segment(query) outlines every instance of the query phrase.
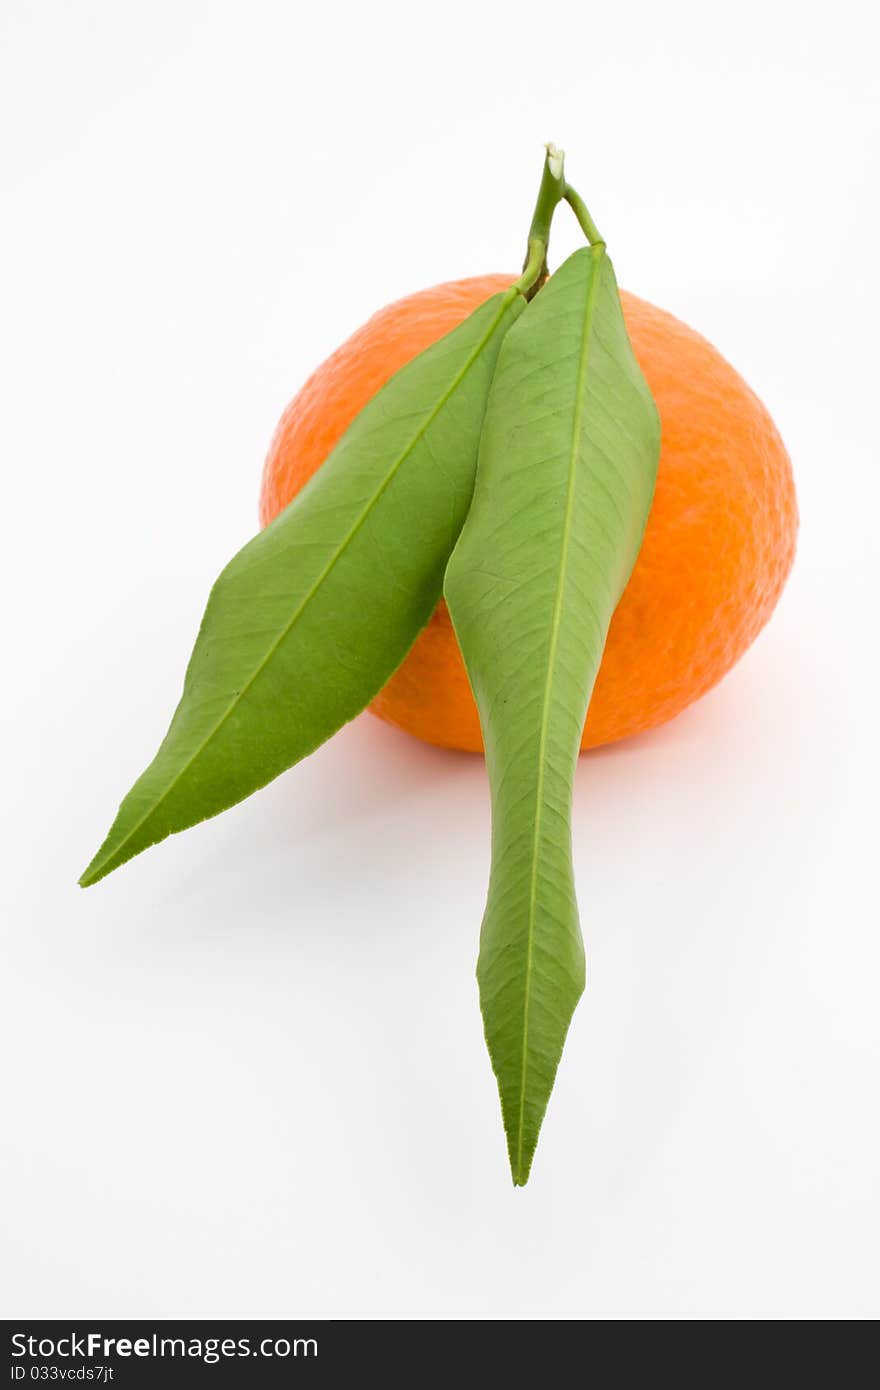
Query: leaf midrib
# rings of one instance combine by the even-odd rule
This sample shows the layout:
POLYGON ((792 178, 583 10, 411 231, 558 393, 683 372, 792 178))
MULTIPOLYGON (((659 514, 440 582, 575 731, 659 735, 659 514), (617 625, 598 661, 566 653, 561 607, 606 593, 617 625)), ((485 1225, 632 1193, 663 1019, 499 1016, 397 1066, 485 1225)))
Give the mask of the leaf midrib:
POLYGON ((561 621, 575 493, 576 466, 590 351, 591 330, 598 280, 598 267, 605 248, 598 246, 590 253, 593 265, 584 316, 584 330, 579 362, 568 471, 568 479, 558 580, 551 628, 547 675, 545 684, 538 752, 538 775, 536 784, 534 826, 529 882, 529 907, 523 1025, 521 1076, 517 1133, 517 1182, 522 1176, 522 1154, 524 1139, 524 1116, 528 1071, 528 1045, 534 941, 537 912, 538 861, 543 812, 543 796, 552 694, 561 621))
POLYGON ((354 523, 301 602, 257 666, 209 732, 158 797, 105 858, 89 868, 79 881, 83 884, 90 882, 115 859, 130 841, 147 823, 221 730, 228 719, 239 705, 286 638, 301 615, 344 554, 378 501, 452 395, 456 391, 492 336, 507 309, 519 291, 512 287, 503 296, 497 311, 488 327, 432 410, 397 457, 379 486, 364 506, 354 523))

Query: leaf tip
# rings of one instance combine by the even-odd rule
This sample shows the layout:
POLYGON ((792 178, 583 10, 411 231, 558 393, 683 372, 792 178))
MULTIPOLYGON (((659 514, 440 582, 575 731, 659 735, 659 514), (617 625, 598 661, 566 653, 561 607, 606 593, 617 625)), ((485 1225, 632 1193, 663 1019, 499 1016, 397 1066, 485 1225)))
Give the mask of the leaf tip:
POLYGON ((528 1183, 537 1144, 537 1135, 530 1139, 528 1135, 522 1135, 518 1132, 510 1129, 505 1125, 507 1141, 508 1158, 511 1177, 514 1188, 524 1188, 528 1183))
POLYGON ((77 880, 79 888, 86 888, 93 885, 102 876, 100 872, 94 865, 94 860, 83 872, 77 880))
POLYGON ((97 853, 88 864, 77 881, 81 888, 90 887, 111 872, 117 865, 112 854, 108 855, 105 851, 105 845, 102 845, 97 853))

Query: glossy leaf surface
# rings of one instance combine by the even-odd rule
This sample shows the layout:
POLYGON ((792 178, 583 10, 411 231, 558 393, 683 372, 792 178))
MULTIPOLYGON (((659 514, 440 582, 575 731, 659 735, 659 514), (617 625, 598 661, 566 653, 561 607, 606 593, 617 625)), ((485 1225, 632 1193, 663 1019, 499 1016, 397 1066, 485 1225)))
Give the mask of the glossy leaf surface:
POLYGON ((477 973, 487 1041, 498 1082, 514 1183, 525 1184, 573 1010, 584 988, 585 968, 573 877, 570 821, 574 776, 585 718, 611 618, 635 562, 653 495, 660 441, 658 412, 629 345, 612 265, 601 244, 575 252, 537 295, 503 343, 486 413, 473 504, 446 573, 445 593, 480 712, 492 795, 492 867, 477 973))
POLYGON ((366 706, 403 659, 440 597, 445 566, 470 505, 481 426, 491 379, 503 335, 525 306, 514 289, 488 300, 458 327, 399 371, 361 412, 320 470, 288 508, 231 561, 212 590, 186 676, 182 699, 156 757, 128 794, 105 841, 80 881, 91 884, 148 846, 241 800, 308 754, 366 706))

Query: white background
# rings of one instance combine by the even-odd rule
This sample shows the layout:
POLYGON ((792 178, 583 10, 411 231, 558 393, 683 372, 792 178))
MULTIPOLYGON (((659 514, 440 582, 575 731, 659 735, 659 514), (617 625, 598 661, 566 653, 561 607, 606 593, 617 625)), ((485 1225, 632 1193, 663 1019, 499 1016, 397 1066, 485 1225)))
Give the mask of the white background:
MULTIPOLYGON (((4 1, 2 22, 3 342, 3 1040, 3 1312, 8 1316, 289 1316, 477 1318, 840 1318, 878 1314, 878 1168, 877 607, 878 36, 868 3, 479 4, 80 3, 4 1), (665 729, 580 763, 575 806, 576 859, 589 970, 528 1189, 512 1190, 472 975, 488 864, 488 801, 482 762, 426 748, 367 716, 242 807, 158 847, 84 894, 73 883, 165 729, 211 579, 255 527, 260 466, 278 414, 309 371, 375 308, 396 296, 455 275, 517 268, 547 138, 567 147, 567 168, 607 237, 622 283, 683 317, 714 340, 767 401, 793 456, 803 517, 797 568, 771 626, 721 688, 665 729)), ((560 213, 553 261, 577 243, 560 213)))

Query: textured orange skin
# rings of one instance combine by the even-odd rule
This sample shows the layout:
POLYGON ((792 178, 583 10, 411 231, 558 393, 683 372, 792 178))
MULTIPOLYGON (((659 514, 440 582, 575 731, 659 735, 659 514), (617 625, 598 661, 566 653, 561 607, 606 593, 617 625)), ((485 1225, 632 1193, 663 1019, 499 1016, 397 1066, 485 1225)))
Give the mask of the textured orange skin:
MULTIPOLYGON (((623 738, 670 720, 719 681, 753 641, 774 608, 794 559, 798 514, 789 458, 768 412, 736 372, 705 339, 664 311, 623 291, 623 308, 633 348, 656 400, 662 423, 662 447, 656 492, 639 558, 611 625, 584 732, 584 749, 623 738)), ((260 517, 266 525, 316 471, 357 413, 395 371, 462 320, 487 297, 511 284, 511 276, 487 275, 436 286, 384 307, 347 340, 310 378, 283 415, 270 448, 263 476, 260 517)), ((483 749, 479 719, 446 606, 441 602, 404 662, 369 707, 382 718, 436 745, 475 751, 483 749)))

